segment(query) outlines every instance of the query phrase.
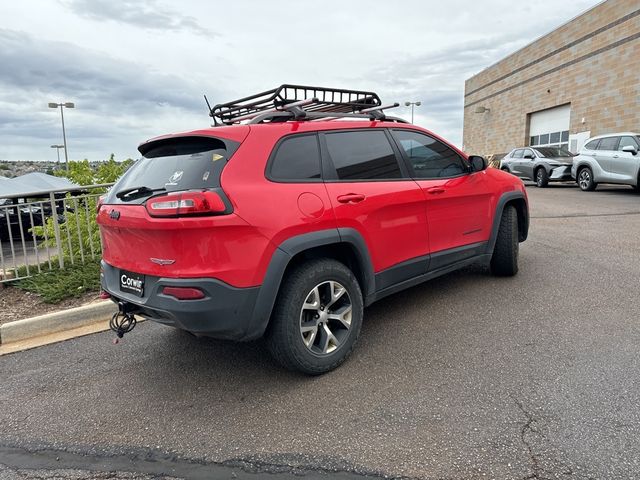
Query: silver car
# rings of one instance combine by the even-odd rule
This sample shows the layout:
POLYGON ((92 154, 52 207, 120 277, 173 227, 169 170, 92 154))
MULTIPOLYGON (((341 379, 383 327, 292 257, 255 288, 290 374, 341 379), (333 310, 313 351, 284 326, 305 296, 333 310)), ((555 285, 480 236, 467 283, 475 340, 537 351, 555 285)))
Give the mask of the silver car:
POLYGON ((572 179, 571 174, 571 168, 573 160, 573 155, 567 150, 561 147, 542 146, 538 147, 527 147, 514 149, 505 156, 501 161, 500 168, 523 179, 534 181, 538 187, 546 187, 549 182, 558 181, 569 181, 572 179))
POLYGON ((636 191, 640 191, 640 180, 639 176, 640 168, 640 133, 624 132, 597 136, 589 139, 574 160, 571 174, 583 191, 593 191, 599 183, 609 183, 631 185, 636 191))

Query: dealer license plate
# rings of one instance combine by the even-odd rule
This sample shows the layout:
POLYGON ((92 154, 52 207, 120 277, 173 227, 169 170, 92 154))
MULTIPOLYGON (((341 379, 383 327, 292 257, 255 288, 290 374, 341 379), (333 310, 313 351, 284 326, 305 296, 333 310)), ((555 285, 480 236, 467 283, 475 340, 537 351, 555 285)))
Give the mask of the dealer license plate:
POLYGON ((124 270, 120 270, 120 276, 119 274, 120 284, 120 291, 130 293, 137 296, 142 297, 144 293, 144 283, 145 277, 144 275, 124 270))

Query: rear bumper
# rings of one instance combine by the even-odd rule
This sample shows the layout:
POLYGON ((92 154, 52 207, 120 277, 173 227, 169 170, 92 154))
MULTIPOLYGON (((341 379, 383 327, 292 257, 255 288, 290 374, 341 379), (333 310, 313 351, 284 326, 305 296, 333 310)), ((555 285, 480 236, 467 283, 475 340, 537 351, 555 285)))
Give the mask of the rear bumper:
POLYGON ((119 269, 102 261, 103 272, 101 276, 102 288, 111 295, 114 302, 122 301, 133 305, 133 312, 156 322, 175 327, 199 335, 232 340, 249 340, 261 335, 263 331, 255 328, 252 319, 260 287, 244 288, 236 288, 216 279, 208 278, 184 279, 145 276, 144 292, 142 298, 120 290, 119 269), (197 300, 181 300, 162 294, 163 286, 197 287, 204 292, 205 298, 197 300))

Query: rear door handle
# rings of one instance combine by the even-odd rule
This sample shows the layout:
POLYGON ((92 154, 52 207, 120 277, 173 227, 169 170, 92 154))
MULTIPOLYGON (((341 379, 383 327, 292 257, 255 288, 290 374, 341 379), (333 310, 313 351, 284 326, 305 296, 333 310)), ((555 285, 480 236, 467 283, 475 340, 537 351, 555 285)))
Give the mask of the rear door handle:
POLYGON ((342 195, 337 197, 338 202, 343 203, 357 203, 362 202, 366 197, 362 194, 350 193, 348 194, 342 195))
POLYGON ((613 158, 619 158, 619 155, 613 155, 613 158))
POLYGON ((430 194, 441 194, 445 192, 445 188, 441 187, 430 187, 432 188, 428 188, 427 191, 430 194))

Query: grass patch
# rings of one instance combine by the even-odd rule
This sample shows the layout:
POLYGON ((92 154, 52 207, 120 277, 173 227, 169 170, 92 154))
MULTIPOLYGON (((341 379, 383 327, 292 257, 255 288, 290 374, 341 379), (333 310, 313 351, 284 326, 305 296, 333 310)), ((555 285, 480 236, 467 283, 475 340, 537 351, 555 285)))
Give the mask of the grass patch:
MULTIPOLYGON (((58 303, 68 298, 78 297, 87 292, 100 290, 100 260, 87 260, 84 264, 76 262, 73 266, 68 259, 65 263, 65 269, 61 270, 57 264, 50 270, 43 265, 41 273, 35 273, 32 277, 12 282, 12 286, 40 295, 46 303, 58 303)), ((26 275, 26 270, 23 266, 19 271, 19 275, 26 275)), ((31 265, 30 272, 37 271, 37 267, 31 265)))

